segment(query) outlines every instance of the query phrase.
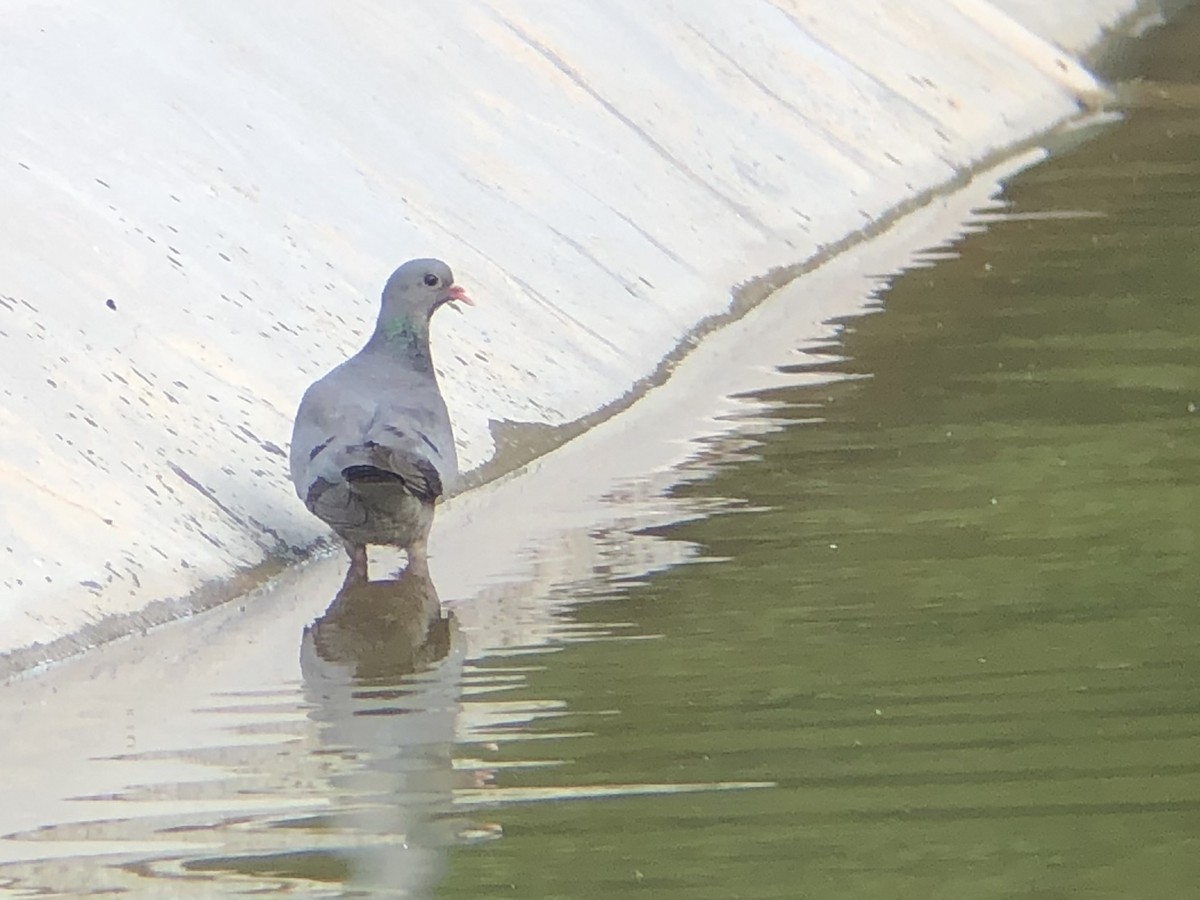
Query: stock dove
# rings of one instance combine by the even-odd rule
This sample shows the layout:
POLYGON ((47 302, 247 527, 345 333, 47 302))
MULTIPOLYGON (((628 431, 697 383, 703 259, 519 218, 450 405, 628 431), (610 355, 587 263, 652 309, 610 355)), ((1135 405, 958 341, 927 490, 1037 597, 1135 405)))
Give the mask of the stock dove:
POLYGON ((430 349, 430 321, 435 310, 455 301, 474 305, 462 287, 455 285, 449 266, 437 259, 416 259, 401 265, 386 282, 376 328, 361 351, 312 384, 303 396, 296 416, 290 450, 290 473, 297 492, 309 510, 344 539, 351 563, 347 581, 367 580, 367 544, 385 544, 405 549, 410 561, 423 565, 435 504, 458 476, 457 454, 448 412, 437 382, 430 349))

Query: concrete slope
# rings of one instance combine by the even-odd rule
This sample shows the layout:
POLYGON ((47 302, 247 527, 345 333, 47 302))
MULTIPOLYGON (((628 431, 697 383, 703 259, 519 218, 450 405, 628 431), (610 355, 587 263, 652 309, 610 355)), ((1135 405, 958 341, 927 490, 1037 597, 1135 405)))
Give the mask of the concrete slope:
POLYGON ((332 4, 301 0, 231 4, 79 0, 73 3, 12 3, 0 41, 0 207, 5 211, 0 249, 0 417, 5 437, 0 455, 0 670, 23 667, 222 599, 323 534, 292 494, 284 460, 293 409, 308 381, 359 347, 375 315, 378 289, 396 263, 419 254, 444 257, 481 304, 467 315, 440 314, 434 348, 468 468, 494 456, 493 422, 569 424, 624 396, 707 319, 729 311, 737 284, 814 257, 987 157, 1071 115, 1098 84, 1069 54, 1083 49, 1136 2, 936 0, 831 4, 809 0, 608 0, 332 4))

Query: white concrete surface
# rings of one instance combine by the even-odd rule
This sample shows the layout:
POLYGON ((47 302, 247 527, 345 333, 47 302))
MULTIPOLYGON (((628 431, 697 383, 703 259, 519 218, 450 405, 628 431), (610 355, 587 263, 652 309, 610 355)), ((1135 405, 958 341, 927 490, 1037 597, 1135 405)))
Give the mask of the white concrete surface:
MULTIPOLYGON (((965 0, 964 6, 984 7, 993 6, 1009 17, 1016 23, 1035 34, 1046 37, 1054 44, 1073 54, 1085 54, 1118 28, 1131 13, 1130 4, 1117 0, 1093 0, 1087 3, 1060 3, 1043 0, 993 0, 989 3, 978 0, 965 0)), ((1142 4, 1149 16, 1158 19, 1158 4, 1142 4)))
POLYGON ((836 5, 812 0, 588 0, 338 4, 305 0, 212 3, 78 0, 64 4, 13 0, 0 30, 0 228, 0 425, 0 671, 54 657, 232 594, 232 577, 310 544, 323 533, 290 492, 283 453, 296 400, 311 378, 354 350, 369 330, 382 280, 405 257, 442 256, 481 304, 467 315, 440 314, 434 348, 467 467, 492 456, 491 421, 567 424, 623 396, 703 321, 730 308, 732 288, 775 267, 799 264, 986 157, 1071 115, 1096 82, 1072 57, 1135 1, 865 0, 836 5))

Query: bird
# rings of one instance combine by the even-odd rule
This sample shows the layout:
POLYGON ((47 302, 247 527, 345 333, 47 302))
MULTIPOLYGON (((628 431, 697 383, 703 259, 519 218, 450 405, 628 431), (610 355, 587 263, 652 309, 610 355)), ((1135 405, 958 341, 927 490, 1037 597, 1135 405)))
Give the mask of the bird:
POLYGON ((448 411, 437 381, 430 348, 430 325, 433 314, 445 305, 475 304, 463 288, 455 283, 450 267, 439 259, 413 259, 396 268, 384 286, 376 327, 361 350, 307 387, 297 410, 289 454, 291 480, 306 508, 341 537, 351 561, 346 583, 367 581, 367 545, 389 545, 406 550, 409 565, 424 566, 435 504, 452 488, 459 474, 454 436, 448 411))

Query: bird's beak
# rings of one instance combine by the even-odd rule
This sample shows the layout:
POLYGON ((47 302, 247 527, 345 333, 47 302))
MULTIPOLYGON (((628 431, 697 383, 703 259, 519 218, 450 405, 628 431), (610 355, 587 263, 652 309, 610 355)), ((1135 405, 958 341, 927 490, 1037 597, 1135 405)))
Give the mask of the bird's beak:
POLYGON ((452 285, 449 290, 449 301, 460 301, 470 306, 475 306, 474 302, 466 292, 464 288, 458 285, 452 285))

